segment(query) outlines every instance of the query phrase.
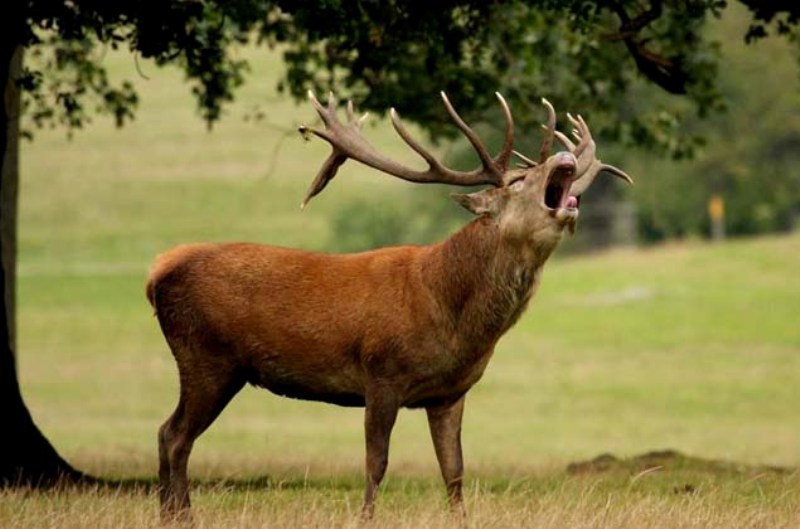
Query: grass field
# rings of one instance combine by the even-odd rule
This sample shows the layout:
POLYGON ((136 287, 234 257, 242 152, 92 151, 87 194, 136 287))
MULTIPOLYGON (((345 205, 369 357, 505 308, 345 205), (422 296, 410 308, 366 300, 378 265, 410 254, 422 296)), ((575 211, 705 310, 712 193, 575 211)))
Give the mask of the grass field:
MULTIPOLYGON (((800 235, 709 245, 689 242, 644 250, 623 249, 588 257, 552 259, 531 310, 502 342, 484 378, 468 396, 464 428, 468 505, 473 527, 800 527, 800 324, 800 235), (605 471, 565 472, 568 464, 606 453, 624 458, 605 471), (630 459, 638 454, 669 448, 692 457, 630 459)), ((38 424, 68 460, 89 473, 128 481, 122 488, 48 493, 0 491, 0 527, 145 527, 157 522, 156 497, 147 486, 156 475, 155 432, 177 402, 177 380, 173 362, 143 295, 144 276, 154 255, 177 243, 201 240, 249 240, 316 249, 331 248, 330 216, 356 198, 404 202, 408 185, 350 165, 304 213, 296 206, 328 149, 285 132, 312 119, 312 111, 269 95, 266 122, 241 119, 265 93, 272 94, 278 61, 270 56, 255 65, 254 80, 211 134, 194 115, 188 92, 177 74, 143 64, 150 81, 138 80, 144 102, 135 124, 119 132, 100 121, 68 142, 61 131, 42 131, 22 152, 19 291, 19 370, 24 396, 38 424)), ((287 400, 248 387, 197 444, 190 465, 198 523, 205 527, 355 527, 362 486, 362 411, 287 400)), ((402 411, 393 439, 388 479, 379 502, 377 527, 430 527, 450 525, 423 413, 402 411)), ((367 132, 379 147, 400 159, 413 160, 384 123, 367 132)), ((132 58, 108 56, 113 71, 136 77, 132 58)))

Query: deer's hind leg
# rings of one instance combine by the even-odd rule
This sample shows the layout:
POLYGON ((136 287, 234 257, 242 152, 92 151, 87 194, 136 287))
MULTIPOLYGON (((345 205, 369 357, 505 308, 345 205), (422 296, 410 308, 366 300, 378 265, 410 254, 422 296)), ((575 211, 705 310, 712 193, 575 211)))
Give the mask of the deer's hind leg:
POLYGON ((188 515, 190 504, 187 471, 188 459, 195 441, 211 424, 235 395, 241 390, 245 382, 245 378, 229 369, 197 361, 183 367, 179 361, 180 381, 180 396, 176 409, 160 428, 158 433, 159 455, 159 488, 162 520, 188 515))

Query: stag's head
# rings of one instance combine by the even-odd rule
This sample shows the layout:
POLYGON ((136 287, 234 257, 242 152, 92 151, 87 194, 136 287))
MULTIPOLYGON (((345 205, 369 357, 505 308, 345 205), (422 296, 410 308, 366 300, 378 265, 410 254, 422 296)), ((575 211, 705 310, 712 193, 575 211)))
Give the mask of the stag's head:
POLYGON ((410 181, 424 183, 443 183, 467 186, 488 185, 492 187, 474 193, 452 195, 455 200, 474 214, 491 216, 507 237, 528 240, 559 237, 565 228, 574 231, 579 212, 580 198, 598 174, 604 170, 631 183, 630 177, 618 168, 601 162, 595 155, 596 145, 583 118, 566 115, 574 128, 575 143, 556 129, 556 114, 551 104, 542 99, 549 116, 537 162, 514 150, 514 131, 512 115, 503 97, 496 93, 505 116, 505 138, 499 153, 493 157, 478 136, 458 115, 444 93, 441 94, 445 107, 457 126, 471 143, 481 161, 481 165, 472 171, 456 171, 443 165, 408 133, 393 108, 390 113, 394 128, 407 144, 428 163, 427 171, 414 170, 398 163, 379 153, 362 138, 360 129, 367 116, 355 118, 351 101, 347 107, 347 123, 342 123, 336 115, 336 101, 331 94, 327 107, 322 106, 310 91, 309 98, 326 126, 325 131, 300 127, 302 133, 310 132, 328 141, 333 149, 311 186, 303 202, 303 206, 324 188, 349 157, 388 174, 410 181), (556 138, 565 147, 565 151, 551 153, 556 138), (519 167, 509 168, 512 154, 520 158, 519 167))

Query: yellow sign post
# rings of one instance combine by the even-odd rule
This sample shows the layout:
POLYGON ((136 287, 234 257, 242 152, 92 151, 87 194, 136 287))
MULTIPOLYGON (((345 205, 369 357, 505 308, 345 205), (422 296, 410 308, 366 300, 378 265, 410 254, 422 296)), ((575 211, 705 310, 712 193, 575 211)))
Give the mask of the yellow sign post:
POLYGON ((708 204, 708 212, 711 223, 711 237, 713 241, 720 241, 725 239, 725 224, 724 220, 725 214, 725 207, 723 198, 719 194, 715 194, 710 197, 708 204))

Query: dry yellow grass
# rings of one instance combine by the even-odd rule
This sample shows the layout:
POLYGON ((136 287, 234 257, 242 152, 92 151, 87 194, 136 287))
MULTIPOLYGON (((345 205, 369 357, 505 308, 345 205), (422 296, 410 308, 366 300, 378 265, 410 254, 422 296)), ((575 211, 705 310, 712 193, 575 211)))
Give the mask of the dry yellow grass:
MULTIPOLYGON (((636 528, 734 528, 796 529, 800 523, 798 485, 796 477, 784 479, 785 494, 771 498, 754 496, 746 501, 731 501, 730 492, 724 485, 711 486, 692 492, 659 494, 633 483, 615 485, 602 478, 572 478, 542 492, 540 482, 497 488, 481 482, 472 482, 466 491, 470 527, 508 529, 534 527, 544 529, 615 527, 636 528)), ((302 486, 207 484, 196 490, 194 520, 197 528, 240 528, 261 527, 294 529, 301 528, 355 528, 359 526, 358 513, 360 492, 349 483, 331 483, 302 486)), ((5 528, 139 528, 159 525, 155 492, 139 489, 110 489, 104 490, 51 492, 45 494, 26 491, 0 493, 0 525, 5 528)), ((411 481, 391 486, 383 495, 372 527, 397 529, 446 528, 459 526, 445 508, 441 497, 432 490, 433 482, 411 481)))
MULTIPOLYGON (((800 474, 790 469, 745 466, 686 457, 676 453, 664 452, 623 460, 606 457, 584 463, 566 471, 562 468, 479 469, 465 487, 469 527, 506 529, 523 528, 690 528, 694 529, 733 528, 796 529, 800 524, 800 474)), ((218 527, 233 528, 357 528, 363 481, 357 468, 334 468, 317 461, 324 470, 313 476, 274 460, 266 463, 277 472, 267 476, 244 478, 218 478, 225 462, 198 469, 197 475, 204 476, 194 482, 194 522, 197 529, 218 527)), ((7 529, 38 528, 142 528, 160 525, 154 480, 147 478, 98 487, 49 491, 11 490, 0 492, 0 526, 7 529)), ((460 524, 447 510, 438 476, 418 468, 402 468, 391 474, 382 491, 372 528, 379 529, 457 528, 460 524)), ((233 459, 228 475, 252 475, 245 469, 253 464, 233 459)))

